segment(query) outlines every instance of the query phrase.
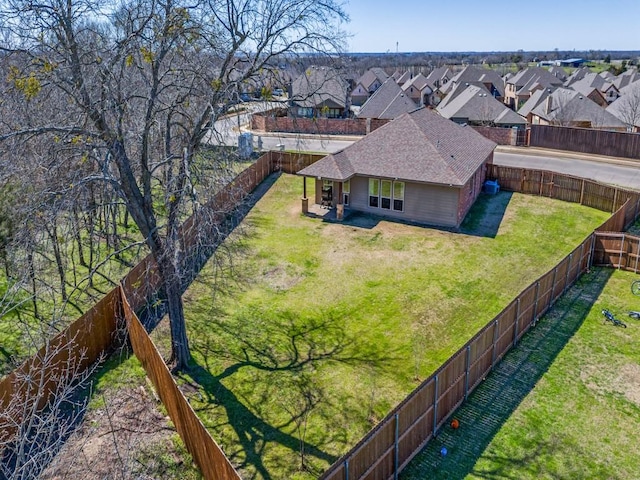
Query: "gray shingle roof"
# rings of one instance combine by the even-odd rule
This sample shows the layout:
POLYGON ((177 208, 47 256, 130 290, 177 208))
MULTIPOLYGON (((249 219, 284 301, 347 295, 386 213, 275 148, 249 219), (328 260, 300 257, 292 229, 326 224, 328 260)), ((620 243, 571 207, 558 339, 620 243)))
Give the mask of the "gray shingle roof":
POLYGON ((553 75, 546 69, 539 67, 531 67, 533 68, 528 68, 517 73, 506 82, 515 85, 517 90, 525 89, 527 85, 539 84, 545 87, 550 86, 561 86, 563 81, 553 75))
POLYGON ((397 80, 397 83, 401 86, 412 78, 412 76, 410 72, 409 71, 405 71, 397 80))
POLYGON ((640 126, 640 81, 633 82, 620 90, 621 96, 610 104, 606 109, 606 110, 624 123, 629 125, 640 126))
POLYGON ((616 128, 623 127, 624 123, 587 97, 573 90, 563 88, 559 88, 550 95, 551 100, 546 99, 530 112, 550 122, 557 122, 563 124, 590 122, 592 126, 602 128, 616 128))
POLYGON ((456 186, 463 186, 483 163, 497 145, 476 132, 471 128, 458 125, 425 108, 421 108, 410 113, 404 114, 341 151, 326 157, 300 171, 300 175, 344 181, 357 174, 365 176, 398 179, 409 181, 456 186))
POLYGON ((373 84, 378 79, 381 84, 390 77, 382 69, 378 67, 374 67, 366 71, 360 78, 357 83, 361 84, 368 92, 373 84))
POLYGON ((451 101, 446 103, 444 106, 438 105, 437 110, 443 117, 460 121, 476 123, 492 123, 498 125, 522 125, 526 124, 526 120, 493 97, 484 86, 470 85, 462 92, 451 101))
POLYGON ((334 69, 327 67, 310 67, 292 83, 292 91, 291 102, 302 107, 316 107, 323 104, 331 104, 341 108, 345 108, 347 100, 348 84, 346 80, 334 69))
POLYGON ((380 87, 364 104, 361 108, 358 114, 358 118, 368 118, 393 119, 404 113, 415 110, 417 106, 413 100, 407 96, 392 78, 388 78, 380 87))
POLYGON ((474 66, 467 66, 450 80, 457 84, 480 82, 484 84, 493 84, 498 91, 500 96, 504 96, 504 82, 501 76, 496 71, 489 69, 473 67, 474 66))
POLYGON ((518 111, 517 113, 523 117, 527 117, 528 114, 545 100, 550 94, 551 88, 536 90, 527 100, 518 111))
POLYGON ((411 86, 415 87, 418 91, 422 91, 426 87, 428 87, 428 83, 426 77, 420 73, 415 76, 405 83, 400 87, 406 92, 411 86))

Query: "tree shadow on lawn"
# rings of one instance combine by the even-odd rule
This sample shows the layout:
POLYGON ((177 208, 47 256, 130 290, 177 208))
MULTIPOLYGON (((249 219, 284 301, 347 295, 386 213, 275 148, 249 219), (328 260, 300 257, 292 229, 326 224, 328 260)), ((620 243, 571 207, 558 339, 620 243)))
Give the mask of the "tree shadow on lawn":
MULTIPOLYGON (((512 473, 521 465, 523 472, 534 458, 547 452, 556 451, 559 446, 550 438, 548 444, 535 446, 521 458, 495 459, 499 466, 491 470, 475 470, 476 463, 506 421, 553 363, 555 359, 581 325, 610 278, 613 269, 601 268, 584 275, 521 340, 517 347, 509 351, 502 360, 454 414, 461 426, 455 430, 446 425, 411 462, 401 474, 403 480, 431 478, 436 479, 461 479, 471 474, 479 478, 513 478, 512 473), (440 452, 443 447, 448 448, 447 456, 442 456, 440 452)), ((567 451, 567 456, 571 456, 572 452, 567 451)))
POLYGON ((460 228, 460 232, 468 235, 482 237, 495 238, 502 222, 507 208, 513 195, 512 192, 503 191, 496 194, 487 194, 482 192, 467 214, 460 228))
POLYGON ((214 321, 201 326, 201 332, 195 332, 192 349, 201 363, 196 363, 188 374, 180 377, 197 391, 195 408, 209 429, 219 429, 226 424, 233 429, 239 445, 225 447, 225 453, 236 466, 243 471, 243 478, 273 478, 281 476, 274 471, 281 467, 290 472, 292 458, 298 458, 298 469, 318 476, 323 472, 317 467, 318 463, 332 464, 338 457, 325 450, 326 446, 344 442, 343 432, 334 428, 327 428, 322 431, 314 430, 312 444, 306 437, 307 421, 310 415, 323 417, 323 422, 330 424, 334 419, 326 418, 325 411, 331 401, 314 377, 317 367, 328 362, 368 366, 375 369, 385 369, 390 351, 374 345, 360 345, 356 338, 345 331, 344 316, 327 311, 303 318, 296 312, 280 311, 276 313, 254 312, 237 321, 214 321), (278 444, 291 451, 290 455, 264 463, 264 455, 270 444, 278 444), (207 420, 208 412, 226 419, 214 424, 207 420), (222 408, 225 413, 216 415, 214 409, 222 408), (224 381, 240 373, 229 383, 224 381), (263 313, 268 320, 259 318, 263 313))

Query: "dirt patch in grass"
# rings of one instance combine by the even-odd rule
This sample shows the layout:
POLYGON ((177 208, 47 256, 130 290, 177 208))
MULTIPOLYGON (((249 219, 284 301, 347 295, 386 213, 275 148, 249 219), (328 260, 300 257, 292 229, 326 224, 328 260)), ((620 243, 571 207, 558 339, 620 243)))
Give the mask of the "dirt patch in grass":
POLYGON ((185 461, 174 442, 175 432, 167 417, 158 410, 159 403, 150 387, 140 386, 136 388, 121 388, 104 395, 101 406, 88 411, 82 423, 66 443, 53 464, 48 467, 40 478, 51 480, 58 479, 81 479, 86 480, 112 478, 180 478, 173 474, 185 461))
POLYGON ((279 265, 273 268, 266 270, 263 274, 263 279, 269 288, 278 291, 288 290, 296 285, 304 278, 300 271, 295 266, 288 264, 290 265, 279 265))
POLYGON ((640 406, 640 365, 634 364, 626 364, 620 369, 619 386, 618 386, 628 400, 639 406, 640 406))

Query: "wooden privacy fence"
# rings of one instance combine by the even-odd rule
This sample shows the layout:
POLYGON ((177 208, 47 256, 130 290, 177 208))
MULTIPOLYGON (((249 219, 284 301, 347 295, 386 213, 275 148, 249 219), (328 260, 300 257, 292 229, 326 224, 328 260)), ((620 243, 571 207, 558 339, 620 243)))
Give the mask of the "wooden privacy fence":
POLYGON ((117 345, 120 340, 117 335, 119 314, 119 293, 114 289, 71 325, 40 348, 36 354, 0 381, 0 443, 3 443, 18 433, 28 412, 35 412, 44 408, 53 396, 62 394, 61 389, 69 388, 72 382, 109 350, 117 345))
POLYGON ((240 480, 240 477, 222 451, 202 423, 180 390, 153 342, 128 302, 124 293, 124 288, 119 290, 130 341, 134 353, 143 366, 145 370, 185 445, 206 480, 240 480))
MULTIPOLYGON (((320 479, 329 480, 396 479, 399 473, 424 446, 436 435, 437 431, 501 359, 568 288, 590 267, 597 235, 595 231, 556 266, 528 287, 499 314, 395 408, 354 447, 330 467, 320 479)), ((502 189, 549 197, 581 204, 613 213, 596 231, 616 230, 621 231, 629 226, 638 216, 640 205, 640 192, 622 189, 575 177, 544 171, 489 165, 486 177, 498 180, 502 189)), ((637 266, 638 246, 636 242, 634 251, 637 266)))
POLYGON ((417 388, 352 449, 332 466, 321 478, 327 480, 383 479, 396 478, 398 474, 425 445, 436 435, 437 431, 501 359, 585 270, 589 267, 593 235, 585 240, 556 266, 528 287, 499 314, 417 388))
POLYGON ((610 267, 640 273, 640 237, 623 233, 607 232, 596 232, 595 236, 593 256, 593 265, 610 267))
MULTIPOLYGON (((16 434, 27 413, 40 411, 64 388, 68 388, 75 378, 110 351, 121 345, 124 335, 118 335, 119 330, 124 332, 121 293, 126 296, 131 310, 138 311, 147 305, 158 293, 162 283, 153 256, 149 254, 135 266, 122 280, 122 287, 115 288, 76 321, 48 342, 32 357, 0 381, 0 441, 3 442, 16 434)), ((247 195, 273 171, 274 167, 270 154, 266 154, 239 175, 196 214, 185 221, 179 233, 182 246, 189 256, 200 245, 207 242, 207 237, 214 234, 216 223, 222 220, 247 195)), ((180 402, 173 390, 170 402, 180 402)), ((187 448, 193 447, 193 443, 183 436, 187 448)), ((199 452, 189 450, 193 457, 197 459, 199 452)), ((209 476, 205 478, 238 478, 209 476)), ((159 396, 170 395, 159 391, 159 396)))
MULTIPOLYGON (((611 253, 620 245, 597 240, 599 233, 588 238, 557 266, 526 289, 506 308, 399 405, 349 452, 331 467, 321 478, 334 479, 387 478, 397 474, 424 445, 489 371, 581 273, 590 265, 592 252, 609 265, 623 265, 630 269, 634 260, 638 266, 638 241, 627 237, 617 257, 611 253)), ((133 347, 157 389, 187 447, 207 478, 239 478, 211 437, 207 440, 201 422, 195 420, 181 392, 160 366, 161 360, 133 312, 143 309, 156 295, 162 284, 154 260, 150 254, 131 270, 119 287, 113 290, 65 331, 49 342, 49 349, 41 351, 0 381, 0 440, 13 433, 22 419, 12 406, 19 405, 28 397, 41 409, 57 391, 57 383, 64 381, 64 367, 73 364, 85 369, 120 342, 117 335, 125 311, 128 320, 133 347), (24 380, 38 375, 46 380, 38 392, 25 385, 24 380), (59 354, 50 359, 51 346, 58 346, 59 354)), ((640 194, 574 177, 549 172, 489 165, 488 177, 498 180, 503 189, 546 196, 579 203, 614 213, 597 231, 621 231, 637 217, 640 206, 640 194)), ((221 190, 195 215, 181 226, 180 239, 187 255, 198 255, 197 250, 217 234, 217 225, 274 170, 295 173, 318 160, 321 155, 268 152, 221 190)), ((618 242, 610 233, 610 242, 618 242)))
POLYGON ((542 196, 584 205, 596 209, 616 213, 600 227, 597 231, 622 231, 634 221, 640 213, 640 192, 603 184, 590 180, 549 171, 518 168, 489 164, 487 172, 487 178, 499 181, 501 189, 517 192, 542 196))
POLYGON ((640 134, 581 128, 541 125, 531 125, 529 146, 572 151, 577 152, 634 159, 640 159, 640 134))

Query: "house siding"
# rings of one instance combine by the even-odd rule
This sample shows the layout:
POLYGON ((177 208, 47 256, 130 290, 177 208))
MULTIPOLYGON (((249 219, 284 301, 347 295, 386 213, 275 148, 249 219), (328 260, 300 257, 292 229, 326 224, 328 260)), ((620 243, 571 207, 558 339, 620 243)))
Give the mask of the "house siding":
POLYGON ((453 227, 457 226, 459 188, 415 183, 405 182, 404 212, 400 212, 378 208, 368 207, 368 177, 362 177, 356 176, 351 179, 350 209, 387 217, 395 218, 414 222, 453 227))

